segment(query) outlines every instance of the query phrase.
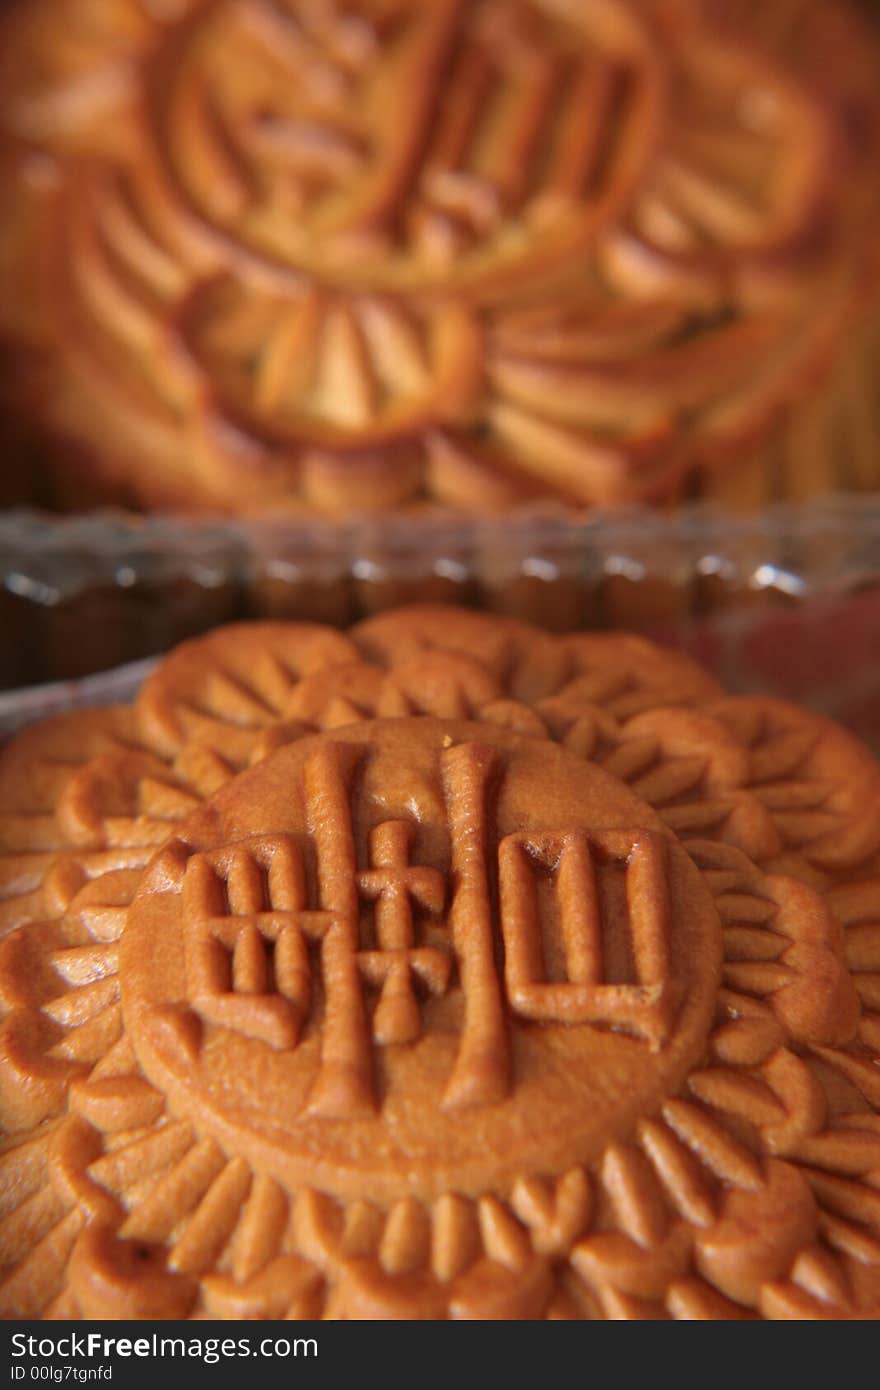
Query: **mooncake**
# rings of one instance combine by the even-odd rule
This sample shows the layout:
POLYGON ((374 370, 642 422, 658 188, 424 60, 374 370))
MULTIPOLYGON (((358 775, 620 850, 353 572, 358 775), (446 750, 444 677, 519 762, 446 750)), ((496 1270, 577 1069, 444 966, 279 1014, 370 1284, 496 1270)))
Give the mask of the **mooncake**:
POLYGON ((845 0, 379 0, 21 0, 3 8, 0 114, 0 323, 7 399, 33 435, 53 500, 74 507, 106 501, 237 514, 265 510, 335 515, 445 507, 483 515, 548 497, 585 508, 709 497, 736 508, 878 486, 878 462, 880 58, 872 30, 845 0))
POLYGON ((373 619, 347 633, 302 624, 234 625, 184 645, 158 666, 132 707, 71 714, 18 735, 0 757, 0 1115, 0 1313, 9 1318, 727 1319, 875 1317, 880 1309, 880 1218, 877 1201, 880 1016, 880 768, 857 742, 822 718, 774 700, 726 697, 689 661, 626 635, 554 637, 507 619, 418 607, 373 619))

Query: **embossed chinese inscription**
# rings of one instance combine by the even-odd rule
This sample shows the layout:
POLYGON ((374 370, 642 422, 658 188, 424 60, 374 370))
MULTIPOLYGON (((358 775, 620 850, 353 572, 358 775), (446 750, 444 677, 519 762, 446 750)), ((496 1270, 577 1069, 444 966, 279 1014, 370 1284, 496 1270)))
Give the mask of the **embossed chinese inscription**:
POLYGON ((673 1026, 677 996, 670 958, 670 915, 663 836, 644 830, 591 831, 582 829, 518 831, 495 840, 493 800, 505 767, 498 749, 480 742, 462 742, 437 753, 448 849, 448 871, 416 861, 418 819, 382 819, 366 833, 366 863, 358 866, 353 784, 365 751, 354 744, 321 740, 305 759, 301 777, 308 835, 263 836, 191 856, 182 881, 189 1004, 205 1022, 228 1028, 281 1050, 295 1049, 320 992, 320 1062, 307 1102, 308 1113, 339 1119, 368 1114, 377 1107, 373 1048, 416 1043, 424 1031, 424 996, 439 997, 459 988, 462 998, 460 1038, 441 1102, 450 1111, 502 1102, 512 1088, 510 1023, 610 1026, 660 1049, 673 1026), (599 879, 605 874, 617 882, 616 938, 608 941, 599 879))

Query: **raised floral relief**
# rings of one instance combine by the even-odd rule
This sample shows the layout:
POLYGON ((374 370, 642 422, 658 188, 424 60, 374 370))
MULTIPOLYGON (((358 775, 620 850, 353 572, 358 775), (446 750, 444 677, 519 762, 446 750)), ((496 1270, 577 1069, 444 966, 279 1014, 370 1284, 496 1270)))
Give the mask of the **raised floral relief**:
POLYGON ((423 498, 480 511, 547 494, 586 505, 677 498, 687 492, 800 495, 839 486, 789 419, 794 399, 817 390, 812 434, 835 429, 847 486, 868 486, 877 442, 852 400, 871 388, 870 304, 874 302, 876 205, 869 176, 880 142, 873 102, 880 59, 841 5, 781 0, 777 21, 758 3, 519 0, 357 0, 199 0, 166 8, 115 0, 97 16, 36 0, 19 41, 33 56, 0 106, 9 148, 9 193, 22 237, 6 258, 7 331, 39 344, 54 390, 35 372, 32 409, 44 424, 93 451, 92 475, 150 504, 170 500, 247 510, 273 500, 324 511, 377 510, 423 498), (846 47, 847 61, 828 65, 825 53, 846 47))
POLYGON ((0 1306, 11 1316, 875 1317, 880 1296, 880 1231, 871 1176, 877 1169, 880 777, 864 750, 825 721, 776 702, 725 698, 691 664, 630 638, 551 638, 505 620, 425 608, 372 620, 347 635, 285 625, 247 626, 199 640, 165 660, 132 710, 72 716, 19 738, 0 763, 2 909, 0 1102, 8 1138, 0 1158, 0 1306))

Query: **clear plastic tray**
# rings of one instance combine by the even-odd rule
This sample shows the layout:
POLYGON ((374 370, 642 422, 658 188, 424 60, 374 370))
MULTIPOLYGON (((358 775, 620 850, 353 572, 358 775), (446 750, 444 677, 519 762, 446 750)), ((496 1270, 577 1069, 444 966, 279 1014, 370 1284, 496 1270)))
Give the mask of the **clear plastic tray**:
POLYGON ((76 709, 113 705, 130 702, 156 663, 155 657, 78 680, 53 682, 36 687, 0 693, 0 738, 10 736, 26 725, 76 709))
POLYGON ((417 601, 458 602, 524 618, 558 631, 582 627, 625 628, 658 637, 698 656, 731 690, 765 690, 809 703, 880 742, 880 498, 838 498, 736 518, 700 506, 667 515, 643 512, 579 515, 551 506, 480 521, 433 512, 419 518, 327 524, 274 519, 240 522, 145 518, 110 512, 63 518, 27 511, 0 512, 0 685, 26 688, 0 705, 0 730, 16 719, 15 704, 44 713, 60 695, 47 694, 44 683, 76 680, 72 698, 80 701, 97 687, 81 681, 99 671, 117 671, 224 621, 266 617, 321 621, 343 626, 384 608, 417 601))

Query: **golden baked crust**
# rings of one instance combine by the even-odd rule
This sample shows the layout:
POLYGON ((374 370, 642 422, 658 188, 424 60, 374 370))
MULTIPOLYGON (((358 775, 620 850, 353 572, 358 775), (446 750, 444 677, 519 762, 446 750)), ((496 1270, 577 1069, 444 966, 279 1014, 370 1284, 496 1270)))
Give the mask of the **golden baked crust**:
POLYGON ((22 735, 0 758, 0 887, 5 934, 0 945, 0 1107, 7 1136, 0 1151, 0 1312, 17 1317, 279 1317, 854 1318, 880 1313, 880 1215, 872 1176, 880 1165, 880 953, 880 769, 856 742, 826 721, 775 700, 728 699, 690 662, 629 636, 556 638, 506 619, 424 607, 372 619, 346 635, 309 625, 236 625, 184 646, 161 664, 132 709, 71 716, 22 735))
POLYGON ((709 495, 744 504, 877 484, 877 265, 880 56, 844 0, 478 0, 357 0, 185 0, 165 7, 138 0, 30 0, 11 7, 0 40, 15 57, 0 102, 5 231, 0 252, 0 324, 22 367, 12 389, 35 424, 57 436, 58 487, 76 504, 104 492, 151 506, 170 503, 243 512, 271 504, 336 513, 408 506, 429 500, 483 512, 544 495, 588 505, 709 495))

